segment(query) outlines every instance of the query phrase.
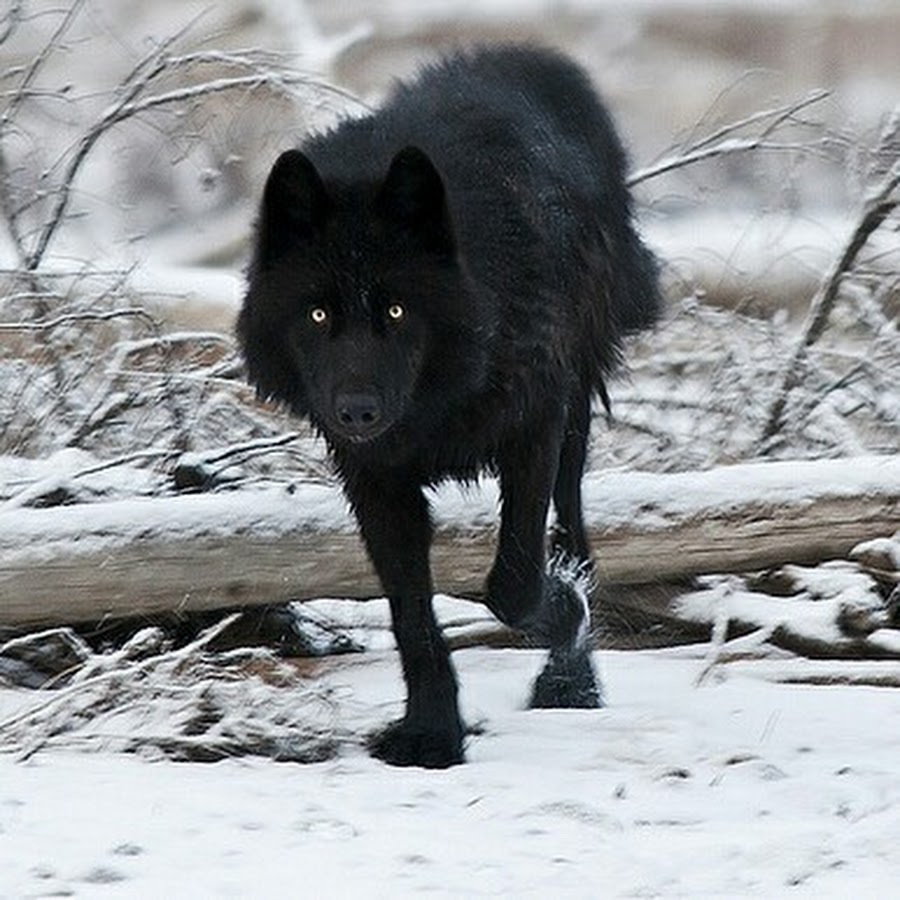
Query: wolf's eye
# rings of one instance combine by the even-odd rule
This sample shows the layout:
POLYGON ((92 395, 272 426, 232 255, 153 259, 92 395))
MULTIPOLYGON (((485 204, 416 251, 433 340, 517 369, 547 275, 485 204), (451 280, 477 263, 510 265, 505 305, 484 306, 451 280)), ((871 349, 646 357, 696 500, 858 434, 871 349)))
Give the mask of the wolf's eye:
POLYGON ((405 313, 404 307, 402 305, 395 303, 388 307, 387 314, 390 319, 395 322, 399 321, 404 317, 405 313))
POLYGON ((321 307, 312 307, 309 312, 309 316, 312 322, 317 325, 322 325, 326 323, 328 319, 328 311, 321 307))

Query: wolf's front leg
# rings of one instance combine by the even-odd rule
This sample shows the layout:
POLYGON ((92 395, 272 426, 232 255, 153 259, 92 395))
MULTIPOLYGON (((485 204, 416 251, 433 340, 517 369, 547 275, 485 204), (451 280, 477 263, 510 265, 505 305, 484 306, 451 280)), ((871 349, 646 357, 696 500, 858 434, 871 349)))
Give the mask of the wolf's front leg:
POLYGON ((430 599, 406 599, 391 597, 392 625, 400 653, 407 693, 406 711, 404 717, 372 736, 369 743, 373 755, 393 765, 414 765, 429 768, 443 768, 463 762, 463 742, 464 730, 458 710, 456 680, 448 649, 434 618, 430 599))
POLYGON ((486 604, 504 623, 524 631, 550 648, 548 663, 535 682, 531 703, 535 707, 597 707, 602 705, 601 693, 594 671, 590 653, 590 628, 586 578, 579 578, 578 563, 571 569, 555 561, 548 569, 546 562, 546 524, 551 492, 556 477, 561 441, 561 430, 547 429, 515 447, 509 447, 500 460, 502 515, 497 557, 488 579, 486 604))
POLYGON ((442 768, 463 762, 463 729, 458 709, 457 684, 448 648, 441 634, 432 610, 432 589, 428 558, 431 538, 431 525, 427 503, 420 489, 401 479, 377 478, 367 474, 347 480, 347 493, 359 523, 365 544, 390 602, 393 630, 400 655, 407 695, 405 716, 371 737, 369 744, 372 754, 390 764, 442 768))

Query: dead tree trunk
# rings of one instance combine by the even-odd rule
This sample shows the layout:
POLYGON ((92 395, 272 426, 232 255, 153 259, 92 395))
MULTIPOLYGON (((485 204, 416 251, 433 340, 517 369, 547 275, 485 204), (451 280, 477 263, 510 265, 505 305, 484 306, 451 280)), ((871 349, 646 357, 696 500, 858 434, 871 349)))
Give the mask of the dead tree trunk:
MULTIPOLYGON (((293 493, 276 490, 110 502, 44 509, 0 509, 0 625, 26 626, 99 620, 112 616, 223 608, 317 597, 364 597, 380 595, 380 589, 337 488, 309 484, 293 493)), ((900 457, 866 457, 853 459, 740 465, 684 474, 614 473, 588 476, 584 483, 585 515, 601 583, 657 583, 691 574, 756 570, 788 562, 809 563, 843 556, 858 542, 900 529, 900 457)), ((434 497, 436 536, 432 557, 435 584, 443 593, 477 595, 494 554, 497 486, 486 481, 481 490, 464 494, 449 486, 434 497)))

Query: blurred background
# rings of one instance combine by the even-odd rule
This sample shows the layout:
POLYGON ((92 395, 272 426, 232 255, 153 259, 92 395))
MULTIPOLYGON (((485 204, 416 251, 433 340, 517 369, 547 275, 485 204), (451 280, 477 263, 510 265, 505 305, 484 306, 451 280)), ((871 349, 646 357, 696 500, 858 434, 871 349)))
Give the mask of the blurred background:
MULTIPOLYGON (((640 189, 644 227, 666 245, 688 217, 733 214, 703 235, 691 230, 681 239, 685 252, 705 241, 711 253, 740 255, 739 240, 808 243, 829 243, 828 225, 857 203, 880 131, 900 100, 900 6, 889 0, 864 0, 851 4, 811 0, 753 3, 730 0, 554 0, 238 0, 226 3, 122 0, 114 4, 90 1, 74 5, 73 21, 45 62, 3 145, 8 169, 20 193, 46 188, 40 178, 104 107, 138 61, 170 39, 172 57, 205 51, 261 51, 278 64, 310 75, 308 87, 289 103, 251 86, 135 116, 111 129, 93 148, 77 183, 73 211, 97 213, 96 219, 68 229, 84 241, 83 250, 109 254, 109 241, 132 243, 167 230, 216 228, 206 255, 224 261, 240 257, 241 246, 226 249, 226 235, 240 243, 247 227, 245 205, 254 202, 273 156, 338 115, 353 115, 378 102, 394 79, 407 76, 439 52, 478 41, 533 40, 565 49, 587 68, 613 111, 638 170, 722 126, 828 91, 768 137, 769 150, 721 156, 715 164, 681 169, 640 189), (776 213, 811 226, 807 236, 755 234, 755 218, 776 213), (222 215, 241 207, 234 219, 222 215)), ((13 34, 0 47, 0 66, 8 73, 33 63, 61 24, 59 3, 9 3, 5 19, 18 15, 13 34)), ((236 74, 226 61, 174 66, 166 85, 191 84, 236 74)), ((192 257, 182 245, 175 256, 192 257)))
POLYGON ((667 324, 632 348, 632 377, 616 389, 620 431, 601 440, 599 461, 676 468, 767 454, 814 455, 897 450, 899 413, 896 326, 899 268, 895 217, 875 234, 833 321, 840 339, 814 374, 812 392, 783 440, 763 446, 758 436, 780 367, 817 285, 854 225, 862 199, 897 159, 900 142, 900 6, 894 0, 745 2, 732 0, 237 0, 233 2, 25 0, 0 6, 0 213, 0 259, 7 285, 0 301, 0 413, 6 426, 0 452, 35 455, 70 446, 113 453, 134 442, 193 448, 223 436, 270 434, 297 424, 251 415, 231 337, 258 195, 275 155, 311 131, 376 105, 393 83, 445 50, 479 41, 530 40, 561 47, 586 67, 612 110, 630 154, 641 230, 663 261, 671 312, 667 324), (184 402, 175 423, 159 424, 160 391, 168 410, 184 402), (830 389, 848 370, 834 358, 856 353, 852 378, 830 389), (47 327, 48 317, 63 308, 81 319, 47 327), (118 315, 129 304, 139 310, 126 321, 118 315))

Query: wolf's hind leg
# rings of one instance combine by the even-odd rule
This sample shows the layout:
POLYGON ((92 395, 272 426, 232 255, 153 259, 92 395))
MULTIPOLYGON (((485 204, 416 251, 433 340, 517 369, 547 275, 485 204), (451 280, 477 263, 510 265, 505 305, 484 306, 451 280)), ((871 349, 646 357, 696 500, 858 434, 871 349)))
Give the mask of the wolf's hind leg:
POLYGON ((544 668, 535 679, 529 704, 531 708, 596 708, 604 706, 601 686, 596 675, 591 657, 589 604, 590 578, 584 565, 555 558, 552 562, 544 583, 544 594, 538 616, 530 623, 529 632, 549 646, 549 655, 544 668))

